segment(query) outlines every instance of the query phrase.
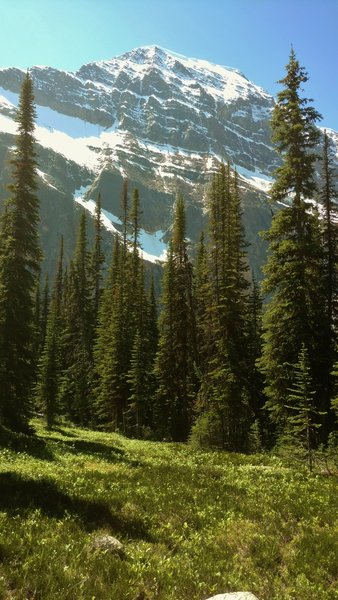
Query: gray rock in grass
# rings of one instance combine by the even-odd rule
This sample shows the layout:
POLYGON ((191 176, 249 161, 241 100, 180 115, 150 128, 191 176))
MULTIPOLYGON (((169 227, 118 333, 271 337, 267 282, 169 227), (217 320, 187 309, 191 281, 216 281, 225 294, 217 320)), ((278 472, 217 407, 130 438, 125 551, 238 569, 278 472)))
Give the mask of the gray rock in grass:
POLYGON ((219 594, 208 599, 206 600, 258 600, 256 596, 249 592, 234 592, 236 593, 231 593, 219 594))
POLYGON ((92 548, 98 550, 106 551, 112 554, 118 555, 122 558, 125 557, 125 551, 123 546, 121 542, 114 537, 107 534, 101 534, 95 536, 92 540, 92 548))

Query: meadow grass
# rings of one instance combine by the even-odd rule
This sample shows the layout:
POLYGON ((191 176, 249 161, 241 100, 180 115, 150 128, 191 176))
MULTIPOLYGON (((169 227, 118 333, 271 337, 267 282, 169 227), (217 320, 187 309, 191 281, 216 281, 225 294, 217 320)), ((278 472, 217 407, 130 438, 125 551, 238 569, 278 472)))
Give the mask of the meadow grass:
POLYGON ((203 600, 217 593, 250 590, 261 600, 333 600, 338 597, 337 574, 338 539, 337 518, 337 481, 335 477, 308 473, 305 469, 291 467, 273 455, 245 455, 199 451, 186 445, 129 440, 119 435, 82 430, 64 426, 48 431, 36 420, 37 438, 13 437, 0 448, 0 599, 84 600, 203 600), (103 532, 116 536, 125 546, 126 555, 124 559, 92 547, 93 536, 103 532))

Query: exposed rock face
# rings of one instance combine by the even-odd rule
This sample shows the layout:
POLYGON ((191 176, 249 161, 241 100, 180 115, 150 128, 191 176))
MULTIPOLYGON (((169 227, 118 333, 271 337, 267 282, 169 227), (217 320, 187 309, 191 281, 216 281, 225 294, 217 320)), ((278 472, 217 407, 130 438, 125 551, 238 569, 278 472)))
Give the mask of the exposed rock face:
MULTIPOLYGON (((66 253, 71 253, 77 219, 74 197, 95 198, 100 190, 103 206, 111 215, 114 223, 110 230, 119 229, 118 218, 120 214, 119 197, 123 177, 129 177, 130 187, 139 186, 142 203, 144 229, 147 233, 164 235, 170 225, 173 201, 177 191, 184 194, 187 204, 188 237, 196 241, 205 220, 203 214, 206 184, 220 160, 228 160, 238 169, 243 193, 244 216, 253 267, 264 261, 264 245, 257 232, 268 227, 272 212, 266 197, 272 173, 279 160, 271 143, 269 122, 274 101, 268 93, 248 80, 237 70, 212 64, 206 61, 186 58, 155 46, 139 48, 110 60, 84 65, 74 74, 48 67, 33 67, 30 72, 33 78, 38 117, 36 135, 39 146, 40 186, 43 243, 49 270, 53 270, 55 255, 54 239, 65 233, 66 253)), ((24 72, 15 68, 0 69, 0 148, 1 184, 9 181, 8 152, 15 142, 15 109, 24 72)), ((329 135, 338 148, 338 134, 330 130, 329 135)))

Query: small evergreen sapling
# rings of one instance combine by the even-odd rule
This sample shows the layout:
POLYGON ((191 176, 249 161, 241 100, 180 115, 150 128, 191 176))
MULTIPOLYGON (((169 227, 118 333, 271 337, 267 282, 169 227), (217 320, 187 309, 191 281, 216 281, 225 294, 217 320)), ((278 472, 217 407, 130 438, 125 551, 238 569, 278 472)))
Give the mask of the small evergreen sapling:
POLYGON ((294 367, 293 385, 289 389, 289 393, 285 407, 289 412, 285 433, 284 440, 298 450, 302 459, 305 460, 310 471, 312 471, 314 458, 314 450, 316 443, 316 432, 322 426, 316 418, 324 413, 315 409, 315 392, 313 388, 308 352, 303 343, 296 363, 294 367))

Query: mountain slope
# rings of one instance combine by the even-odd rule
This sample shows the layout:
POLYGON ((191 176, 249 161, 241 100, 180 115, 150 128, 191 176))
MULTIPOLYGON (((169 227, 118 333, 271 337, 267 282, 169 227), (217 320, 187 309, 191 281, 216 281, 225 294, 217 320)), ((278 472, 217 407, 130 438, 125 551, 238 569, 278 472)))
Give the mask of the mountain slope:
MULTIPOLYGON (((31 72, 34 82, 37 117, 36 137, 39 145, 40 193, 42 208, 42 234, 49 271, 53 266, 56 238, 63 232, 68 240, 67 252, 71 251, 80 203, 90 211, 91 204, 84 200, 94 199, 100 190, 106 215, 107 232, 119 228, 119 199, 123 176, 129 178, 130 187, 139 186, 142 202, 143 241, 148 261, 162 256, 167 232, 170 225, 172 204, 176 193, 181 192, 186 198, 188 214, 188 235, 195 241, 204 223, 203 213, 207 181, 220 160, 229 160, 239 171, 243 192, 243 205, 252 265, 256 268, 264 261, 264 246, 257 233, 268 226, 272 212, 266 198, 273 171, 278 164, 278 158, 271 142, 269 122, 274 99, 266 92, 246 79, 239 71, 200 60, 186 58, 156 46, 137 48, 114 59, 84 65, 75 74, 46 67, 32 67, 31 72)), ((14 143, 15 128, 14 115, 24 71, 14 68, 0 69, 0 160, 2 164, 2 184, 9 178, 6 162, 9 149, 14 143)), ((330 135, 338 148, 338 135, 331 130, 330 135)))

